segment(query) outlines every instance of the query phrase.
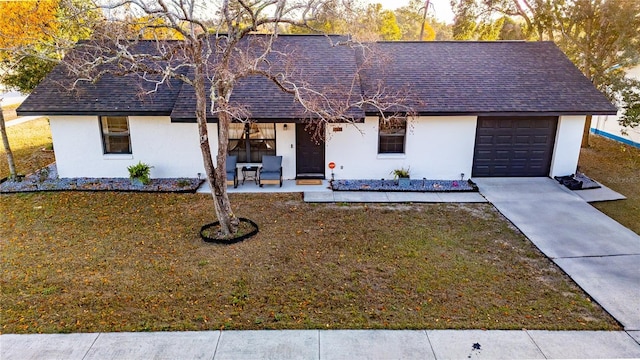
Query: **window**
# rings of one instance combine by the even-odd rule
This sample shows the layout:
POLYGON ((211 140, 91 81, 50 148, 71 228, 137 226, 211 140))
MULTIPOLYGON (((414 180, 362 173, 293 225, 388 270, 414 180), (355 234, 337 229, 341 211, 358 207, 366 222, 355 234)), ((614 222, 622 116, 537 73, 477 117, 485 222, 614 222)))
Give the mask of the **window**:
POLYGON ((129 130, 128 119, 126 116, 100 116, 102 137, 103 139, 103 150, 105 154, 131 154, 131 147, 129 130))
POLYGON ((258 123, 244 124, 232 123, 229 129, 229 155, 236 155, 238 158, 238 162, 253 163, 258 163, 262 162, 262 156, 267 155, 276 155, 275 127, 275 123, 258 123))
POLYGON ((382 154, 385 153, 404 153, 406 126, 406 117, 400 118, 391 118, 385 121, 384 119, 380 118, 379 123, 379 146, 378 153, 382 154))

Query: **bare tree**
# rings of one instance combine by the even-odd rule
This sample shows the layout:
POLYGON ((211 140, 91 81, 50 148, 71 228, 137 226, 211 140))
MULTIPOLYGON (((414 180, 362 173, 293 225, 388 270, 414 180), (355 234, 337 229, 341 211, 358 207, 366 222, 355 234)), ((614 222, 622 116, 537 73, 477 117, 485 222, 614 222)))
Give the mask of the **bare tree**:
MULTIPOLYGON (((10 173, 9 178, 10 181, 15 180, 17 177, 15 163, 12 150, 11 150, 6 131, 6 128, 4 116, 1 106, 0 108, 0 136, 2 137, 3 147, 6 152, 7 160, 9 168, 10 173)), ((4 98, 0 97, 0 104, 3 99, 4 98)))
MULTIPOLYGON (((195 113, 203 162, 208 182, 211 188, 221 235, 226 237, 236 233, 239 222, 232 210, 226 187, 226 156, 228 151, 229 127, 232 121, 249 122, 252 114, 242 104, 232 103, 231 99, 234 89, 241 80, 252 77, 266 79, 286 94, 290 94, 301 107, 309 123, 336 122, 354 122, 354 109, 377 109, 384 118, 400 103, 397 94, 385 94, 383 85, 364 95, 359 89, 359 69, 355 67, 346 87, 336 89, 330 82, 324 86, 309 81, 298 66, 305 58, 293 49, 278 47, 278 31, 282 26, 311 28, 318 14, 325 14, 336 7, 346 12, 351 7, 347 0, 341 0, 341 6, 335 6, 334 0, 226 0, 215 2, 204 0, 119 0, 101 6, 109 19, 94 26, 92 40, 82 43, 67 55, 63 62, 76 81, 94 80, 106 73, 121 75, 134 74, 155 85, 152 91, 175 79, 192 86, 195 94, 195 113), (219 127, 217 156, 215 163, 210 149, 207 122, 208 115, 217 117, 219 127), (158 36, 152 41, 135 41, 143 31, 147 39, 154 31, 158 34, 173 33, 178 40, 169 41, 158 36), (135 26, 130 25, 135 18, 135 26)), ((332 47, 348 47, 354 54, 358 48, 362 58, 371 53, 346 37, 339 38, 326 36, 332 47)), ((367 61, 360 61, 360 66, 366 66, 367 61)))

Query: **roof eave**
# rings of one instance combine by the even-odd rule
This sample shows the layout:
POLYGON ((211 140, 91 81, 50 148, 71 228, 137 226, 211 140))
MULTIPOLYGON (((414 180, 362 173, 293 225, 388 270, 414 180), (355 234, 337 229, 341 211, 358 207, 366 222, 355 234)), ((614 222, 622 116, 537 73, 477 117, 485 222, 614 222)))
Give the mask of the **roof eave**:
POLYGON ((169 111, 94 111, 73 111, 57 110, 53 111, 39 110, 17 110, 16 112, 18 116, 170 116, 171 112, 169 111))
MULTIPOLYGON (((302 118, 260 118, 252 117, 251 120, 252 121, 260 123, 307 123, 310 121, 315 121, 314 119, 302 118)), ((171 117, 171 123, 194 123, 197 121, 195 117, 171 117)), ((364 123, 364 116, 362 117, 354 117, 351 121, 355 123, 364 123)), ((207 123, 218 123, 218 118, 207 117, 207 123)))
MULTIPOLYGON (((616 115, 618 111, 602 110, 595 111, 547 111, 543 112, 525 111, 520 112, 516 111, 478 111, 462 112, 422 111, 415 112, 415 116, 560 116, 583 115, 616 115)), ((367 112, 365 116, 378 116, 380 112, 367 112)))

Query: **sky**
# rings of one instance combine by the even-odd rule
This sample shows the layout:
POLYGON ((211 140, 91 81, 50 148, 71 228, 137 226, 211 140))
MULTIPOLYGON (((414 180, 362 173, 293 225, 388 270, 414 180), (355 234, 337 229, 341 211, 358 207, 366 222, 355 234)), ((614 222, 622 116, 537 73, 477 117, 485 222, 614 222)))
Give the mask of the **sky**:
MULTIPOLYGON (((430 0, 430 2, 433 7, 430 6, 428 15, 434 16, 440 21, 447 23, 453 23, 453 13, 450 4, 450 0, 430 0)), ((399 7, 406 6, 410 0, 365 0, 365 2, 372 3, 378 3, 382 4, 384 8, 388 9, 393 10, 399 7)))

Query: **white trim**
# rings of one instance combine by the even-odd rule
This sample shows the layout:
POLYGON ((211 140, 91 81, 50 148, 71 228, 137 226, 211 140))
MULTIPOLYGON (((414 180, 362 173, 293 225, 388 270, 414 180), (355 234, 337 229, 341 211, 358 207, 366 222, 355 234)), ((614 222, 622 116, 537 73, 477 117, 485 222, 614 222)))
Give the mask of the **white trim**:
POLYGON ((407 157, 406 153, 381 153, 377 154, 377 159, 406 159, 407 157))
POLYGON ((106 160, 129 160, 134 158, 133 155, 134 154, 118 154, 106 153, 108 154, 103 154, 103 159, 106 160))

